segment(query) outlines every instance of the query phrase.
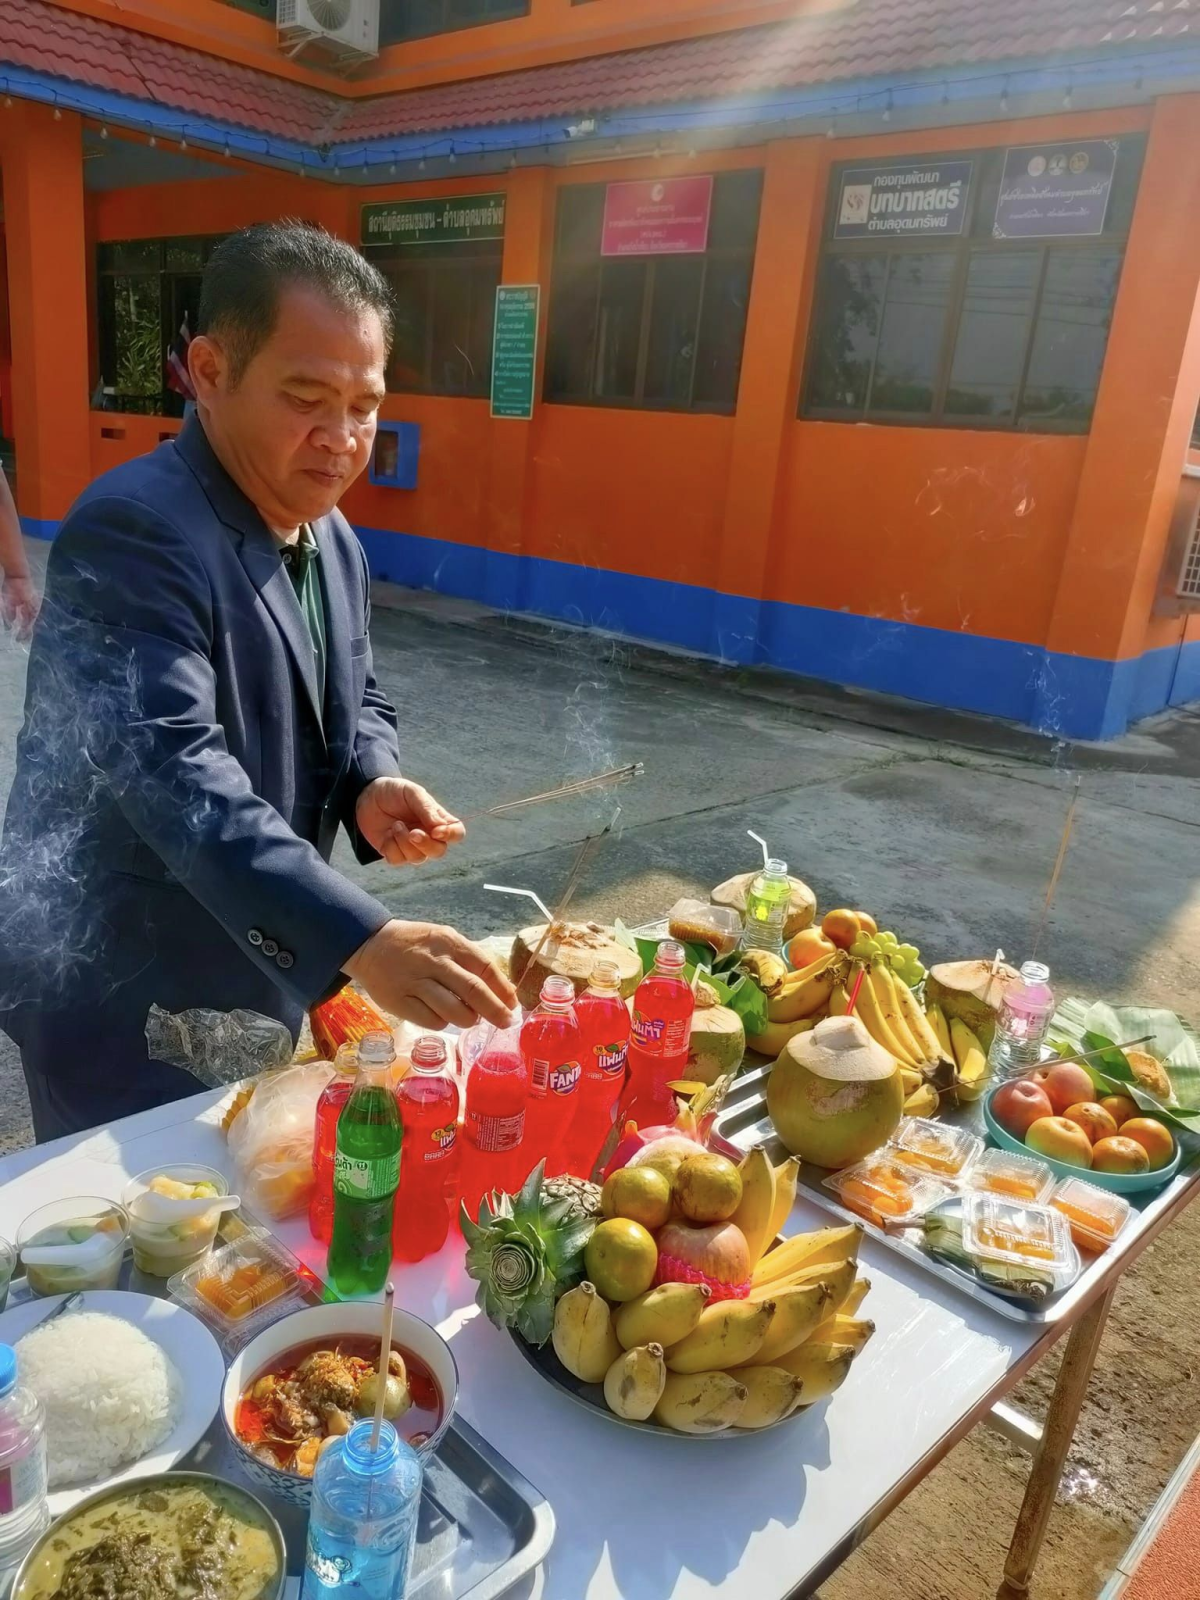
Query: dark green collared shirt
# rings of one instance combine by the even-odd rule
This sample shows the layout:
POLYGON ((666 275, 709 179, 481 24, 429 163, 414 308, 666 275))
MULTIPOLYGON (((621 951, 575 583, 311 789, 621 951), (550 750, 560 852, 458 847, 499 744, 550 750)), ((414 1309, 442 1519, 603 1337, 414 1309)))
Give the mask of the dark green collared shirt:
POLYGON ((316 564, 320 551, 310 526, 302 525, 297 543, 281 547, 281 557, 286 566, 306 622, 312 645, 318 692, 318 703, 323 709, 325 696, 327 651, 324 604, 322 588, 316 564))

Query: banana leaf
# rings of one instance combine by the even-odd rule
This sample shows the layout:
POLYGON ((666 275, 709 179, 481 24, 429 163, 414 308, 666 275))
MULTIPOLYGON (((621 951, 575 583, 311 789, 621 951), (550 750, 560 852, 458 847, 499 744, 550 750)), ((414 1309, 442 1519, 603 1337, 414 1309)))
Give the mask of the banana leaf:
POLYGON ((1144 1110, 1190 1131, 1200 1131, 1200 1035, 1168 1010, 1135 1006, 1112 1007, 1105 1002, 1089 1002, 1078 997, 1069 997, 1061 1002, 1050 1025, 1050 1044, 1062 1054, 1095 1049, 1105 1052, 1083 1064, 1093 1080, 1110 1092, 1126 1093, 1144 1110), (1162 1062, 1172 1083, 1173 1096, 1166 1104, 1146 1092, 1136 1081, 1119 1042, 1147 1036, 1152 1036, 1141 1048, 1162 1062))

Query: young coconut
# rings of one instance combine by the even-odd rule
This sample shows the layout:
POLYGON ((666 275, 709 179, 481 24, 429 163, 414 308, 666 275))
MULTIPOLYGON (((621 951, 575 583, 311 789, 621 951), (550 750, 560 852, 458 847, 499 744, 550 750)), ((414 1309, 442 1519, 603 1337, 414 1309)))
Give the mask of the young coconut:
POLYGON ((901 1121, 905 1093, 898 1062, 872 1038, 856 1016, 826 1017, 810 1031, 790 1039, 770 1072, 767 1088, 767 1107, 781 1140, 793 1154, 820 1167, 838 1169, 853 1164, 884 1144, 901 1121))
POLYGON ((1001 961, 993 975, 993 961, 984 959, 944 963, 934 966, 926 975, 924 990, 925 1007, 939 1005, 946 1019, 958 1018, 975 1033, 986 1052, 990 1045, 1007 985, 1020 975, 1011 967, 1001 961))
POLYGON ((686 1077, 709 1086, 724 1074, 736 1072, 744 1056, 746 1045, 746 1033, 741 1019, 735 1012, 720 1004, 717 992, 701 980, 697 986, 686 1077))
POLYGON ((620 991, 625 999, 633 994, 642 976, 642 964, 638 954, 615 941, 612 929, 593 923, 567 923, 558 924, 546 937, 546 924, 535 925, 520 930, 515 937, 509 960, 510 975, 516 987, 521 1004, 528 1010, 537 1006, 543 981, 549 974, 571 979, 577 994, 583 993, 597 960, 607 960, 616 964, 620 974, 620 991))
MULTIPOLYGON (((785 943, 813 922, 817 905, 816 896, 806 883, 794 877, 790 877, 791 892, 783 929, 785 943)), ((710 894, 710 899, 714 905, 729 907, 745 916, 748 888, 758 874, 756 871, 738 875, 717 886, 710 894)))

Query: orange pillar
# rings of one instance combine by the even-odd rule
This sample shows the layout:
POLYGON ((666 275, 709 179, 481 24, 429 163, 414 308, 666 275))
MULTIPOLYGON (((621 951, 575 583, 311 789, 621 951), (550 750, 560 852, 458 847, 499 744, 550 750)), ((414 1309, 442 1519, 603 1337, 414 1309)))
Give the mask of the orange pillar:
POLYGON ((821 204, 821 143, 810 139, 775 142, 767 146, 760 220, 742 362, 718 570, 714 644, 721 657, 751 662, 759 655, 759 602, 768 596, 771 546, 785 447, 795 422, 808 260, 817 237, 814 221, 821 204))
POLYGON ((20 102, 0 113, 0 158, 2 162, 12 324, 13 398, 19 508, 33 532, 48 536, 90 479, 88 355, 88 315, 81 122, 75 114, 64 112, 58 121, 48 107, 20 102))
POLYGON ((521 573, 513 559, 523 554, 534 444, 539 424, 556 192, 549 168, 541 167, 513 171, 508 182, 501 282, 516 285, 541 284, 541 294, 534 392, 534 414, 531 422, 500 418, 492 421, 486 578, 484 587, 487 603, 501 609, 519 609, 521 604, 521 573))
POLYGON ((1164 98, 1156 106, 1081 480, 1047 640, 1048 656, 1034 711, 1035 725, 1083 736, 1110 737, 1153 706, 1136 682, 1200 385, 1200 94, 1164 98), (1059 721, 1062 705, 1072 707, 1067 724, 1059 721))

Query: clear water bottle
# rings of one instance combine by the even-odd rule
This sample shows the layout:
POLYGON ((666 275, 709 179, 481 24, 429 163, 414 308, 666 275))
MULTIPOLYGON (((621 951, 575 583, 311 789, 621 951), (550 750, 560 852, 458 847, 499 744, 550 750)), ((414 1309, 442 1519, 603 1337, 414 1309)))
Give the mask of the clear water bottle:
POLYGON ((377 1449, 371 1450, 372 1420, 362 1420, 321 1452, 314 1475, 304 1571, 300 1600, 403 1600, 407 1587, 417 1530, 423 1471, 420 1458, 387 1421, 382 1422, 377 1449))
POLYGON ((1006 1078, 1020 1075, 1040 1062, 1043 1042, 1055 1007, 1055 997, 1049 985, 1050 970, 1043 963, 1028 961, 1021 966, 1019 978, 1007 985, 988 1058, 990 1071, 994 1078, 1006 1078))
POLYGON ((783 936, 791 890, 787 862, 772 858, 750 884, 748 892, 741 948, 771 951, 776 954, 782 954, 783 936))
POLYGON ((49 1523, 44 1416, 40 1402, 31 1391, 19 1385, 16 1351, 6 1345, 0 1345, 0 1592, 5 1594, 21 1561, 49 1523))

